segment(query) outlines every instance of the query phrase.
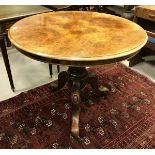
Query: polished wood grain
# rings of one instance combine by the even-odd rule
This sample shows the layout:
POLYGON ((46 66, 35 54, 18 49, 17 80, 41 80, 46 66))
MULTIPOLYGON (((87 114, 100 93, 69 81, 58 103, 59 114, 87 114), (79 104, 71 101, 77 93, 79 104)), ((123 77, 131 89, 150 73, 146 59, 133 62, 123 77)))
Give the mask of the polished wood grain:
POLYGON ((139 6, 136 6, 134 10, 135 10, 134 13, 134 21, 137 22, 137 18, 141 18, 149 20, 155 22, 155 5, 143 5, 139 6))
POLYGON ((74 11, 62 12, 55 12, 45 13, 28 17, 19 21, 10 28, 9 33, 9 37, 12 43, 19 49, 23 51, 28 54, 37 55, 39 59, 41 57, 50 59, 59 60, 64 60, 70 63, 70 60, 74 66, 74 62, 79 61, 80 63, 84 62, 86 66, 95 62, 94 65, 98 61, 117 58, 125 56, 130 55, 136 52, 144 46, 147 40, 147 35, 145 31, 138 25, 126 19, 111 15, 107 14, 94 12, 74 11))

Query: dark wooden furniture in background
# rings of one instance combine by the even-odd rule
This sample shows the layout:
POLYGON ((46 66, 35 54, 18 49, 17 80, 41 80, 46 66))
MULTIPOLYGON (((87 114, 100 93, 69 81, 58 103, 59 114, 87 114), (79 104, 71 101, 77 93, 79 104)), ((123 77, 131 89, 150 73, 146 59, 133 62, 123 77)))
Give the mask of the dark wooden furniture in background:
MULTIPOLYGON (((134 9, 134 20, 133 18, 134 22, 135 22, 142 26, 147 32, 148 36, 154 38, 155 40, 155 5, 143 5, 141 6, 136 6, 134 9)), ((151 50, 155 50, 155 43, 152 43, 148 41, 146 45, 146 47, 150 48, 151 50)))
POLYGON ((6 44, 5 46, 5 41, 2 35, 0 35, 0 47, 4 61, 7 72, 11 87, 11 88, 13 92, 15 88, 14 85, 12 77, 11 68, 10 70, 10 65, 7 53, 6 44))
MULTIPOLYGON (((135 6, 133 10, 133 16, 134 14, 133 21, 143 27, 146 31, 148 36, 148 40, 145 46, 146 47, 150 49, 152 50, 150 51, 155 51, 155 10, 155 5, 144 5, 140 6, 135 6), (154 41, 154 42, 152 42, 152 38, 154 41)), ((142 58, 141 54, 139 52, 139 54, 129 60, 129 66, 131 67, 135 65, 140 62, 145 61, 142 58)))
POLYGON ((92 6, 88 5, 42 5, 54 11, 86 11, 90 10, 90 7, 92 6))
MULTIPOLYGON (((14 23, 19 20, 25 17, 33 15, 40 13, 42 13, 52 11, 52 10, 42 6, 36 5, 30 6, 32 5, 1 5, 0 8, 0 46, 2 53, 2 54, 4 61, 7 72, 11 87, 11 88, 14 92, 15 87, 14 86, 13 80, 8 57, 7 52, 6 46, 4 45, 11 46, 11 44, 8 38, 7 33, 8 28, 14 23)), ((50 75, 52 76, 52 64, 49 64, 50 75)), ((60 70, 58 67, 58 71, 60 70)))

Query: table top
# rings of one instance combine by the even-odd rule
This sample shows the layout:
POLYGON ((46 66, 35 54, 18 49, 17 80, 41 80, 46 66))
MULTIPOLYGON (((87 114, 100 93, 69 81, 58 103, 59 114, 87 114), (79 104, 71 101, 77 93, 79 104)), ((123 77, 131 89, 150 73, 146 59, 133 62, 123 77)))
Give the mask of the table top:
POLYGON ((51 10, 43 6, 35 5, 0 5, 0 23, 6 21, 13 19, 16 19, 28 16, 35 14, 40 13, 51 11, 51 10))
POLYGON ((92 65, 101 64, 108 61, 118 60, 127 58, 132 55, 144 46, 147 40, 147 35, 145 31, 138 25, 126 19, 119 17, 107 14, 94 12, 74 11, 62 11, 60 12, 53 12, 40 14, 28 17, 19 21, 12 26, 9 31, 9 37, 12 43, 21 51, 25 54, 33 58, 43 61, 51 61, 51 63, 56 63, 70 65, 83 65, 87 66, 92 65))

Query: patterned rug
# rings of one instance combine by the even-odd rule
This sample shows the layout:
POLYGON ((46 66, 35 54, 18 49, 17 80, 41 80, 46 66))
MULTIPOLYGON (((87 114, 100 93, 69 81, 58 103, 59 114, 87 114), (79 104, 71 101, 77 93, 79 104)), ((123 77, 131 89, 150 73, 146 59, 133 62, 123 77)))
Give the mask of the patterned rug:
POLYGON ((70 92, 67 86, 58 93, 52 94, 49 89, 49 84, 30 90, 10 99, 4 101, 0 103, 0 148, 109 148, 155 148, 155 84, 150 81, 146 78, 121 64, 117 63, 89 69, 91 72, 95 72, 98 76, 100 84, 107 86, 110 90, 107 95, 99 100, 94 99, 95 104, 89 106, 85 101, 86 94, 90 91, 90 87, 88 86, 81 91, 82 100, 81 103, 80 126, 80 136, 78 139, 70 138, 71 119, 70 92))

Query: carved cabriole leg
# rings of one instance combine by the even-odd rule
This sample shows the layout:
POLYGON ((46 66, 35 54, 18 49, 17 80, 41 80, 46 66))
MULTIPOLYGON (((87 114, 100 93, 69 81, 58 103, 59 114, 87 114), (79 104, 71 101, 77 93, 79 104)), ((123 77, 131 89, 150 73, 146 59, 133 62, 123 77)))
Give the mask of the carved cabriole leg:
POLYGON ((98 97, 105 95, 109 90, 107 87, 101 86, 98 85, 98 80, 97 75, 93 73, 89 73, 88 76, 88 82, 91 86, 95 93, 98 97))
POLYGON ((80 107, 80 82, 78 81, 73 81, 72 90, 71 96, 72 104, 73 104, 72 107, 72 122, 71 131, 71 135, 74 137, 78 137, 79 135, 79 123, 80 107))
POLYGON ((92 88, 99 97, 100 94, 98 84, 98 80, 97 76, 93 73, 89 73, 88 78, 88 82, 91 86, 92 88))
POLYGON ((68 73, 65 71, 63 71, 59 73, 58 78, 58 82, 56 83, 51 83, 50 86, 51 91, 57 91, 63 88, 68 80, 68 73))

